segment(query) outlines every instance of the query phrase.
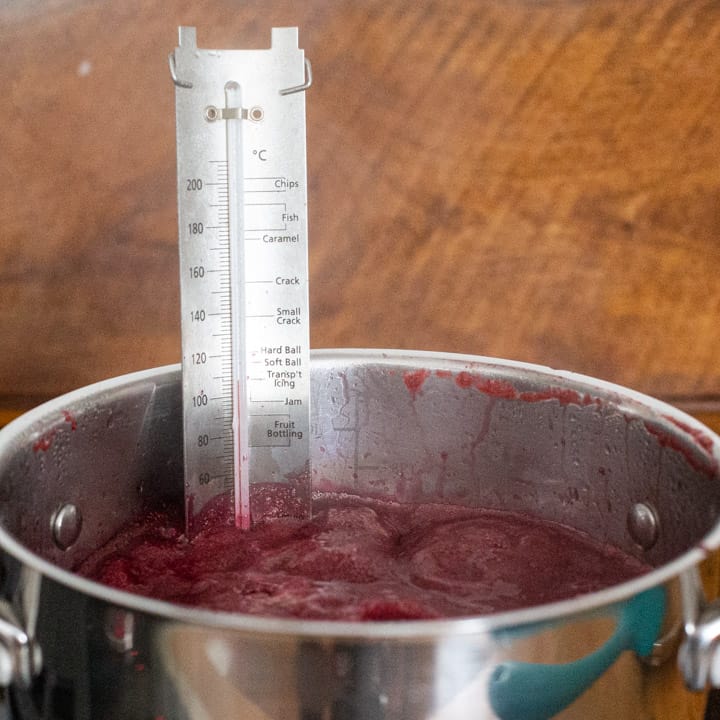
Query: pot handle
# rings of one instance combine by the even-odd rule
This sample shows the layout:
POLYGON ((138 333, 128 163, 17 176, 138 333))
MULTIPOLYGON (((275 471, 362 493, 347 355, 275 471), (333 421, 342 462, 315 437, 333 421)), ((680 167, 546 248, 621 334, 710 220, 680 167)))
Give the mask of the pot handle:
POLYGON ((678 653, 678 666, 689 689, 699 691, 705 690, 708 684, 720 688, 720 654, 718 648, 720 641, 720 602, 707 602, 697 565, 693 566, 680 575, 680 584, 682 597, 685 637, 678 653))
POLYGON ((12 683, 24 688, 29 687, 33 678, 40 673, 42 662, 42 654, 39 646, 35 640, 35 631, 40 591, 40 574, 27 567, 22 567, 14 594, 15 603, 0 597, 0 687, 9 687, 12 683))
POLYGON ((641 657, 649 655, 660 632, 665 612, 666 601, 664 587, 654 587, 637 595, 619 607, 619 615, 616 630, 608 641, 595 652, 579 660, 563 664, 540 664, 510 661, 500 664, 493 670, 489 683, 489 697, 491 705, 499 720, 548 720, 572 703, 600 677, 616 660, 624 650, 633 650, 641 657))

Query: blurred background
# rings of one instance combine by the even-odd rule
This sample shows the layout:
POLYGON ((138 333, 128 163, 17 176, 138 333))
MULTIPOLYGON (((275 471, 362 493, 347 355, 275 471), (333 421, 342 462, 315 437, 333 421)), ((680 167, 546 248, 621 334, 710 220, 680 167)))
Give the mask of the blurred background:
POLYGON ((166 59, 177 43, 177 25, 196 25, 200 47, 268 47, 271 26, 299 25, 300 43, 313 65, 315 83, 307 95, 312 346, 413 348, 501 356, 575 370, 631 386, 711 417, 720 394, 720 288, 716 280, 720 248, 720 8, 719 2, 547 0, 521 1, 231 0, 3 0, 0 7, 0 405, 4 418, 60 393, 114 375, 180 360, 174 116, 174 92, 166 59))

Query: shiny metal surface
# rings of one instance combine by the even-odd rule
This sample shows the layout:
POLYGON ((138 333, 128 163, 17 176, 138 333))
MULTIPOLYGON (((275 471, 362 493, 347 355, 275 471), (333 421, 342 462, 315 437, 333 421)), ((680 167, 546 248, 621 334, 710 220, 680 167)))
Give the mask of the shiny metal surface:
POLYGON ((654 545, 658 538, 660 533, 660 527, 656 512, 652 506, 644 502, 638 502, 632 506, 628 514, 628 530, 631 536, 643 549, 648 550, 654 545))
POLYGON ((26 566, 19 568, 17 583, 12 598, 0 598, 0 687, 7 687, 12 684, 23 689, 28 688, 39 674, 42 667, 42 650, 36 639, 36 628, 40 599, 40 573, 26 566))
POLYGON ((67 503, 58 509, 51 520, 51 528, 54 542, 63 551, 68 549, 78 538, 82 528, 82 515, 79 509, 73 503, 67 503))
MULTIPOLYGON (((630 600, 657 587, 673 588, 677 577, 690 571, 719 541, 720 490, 717 473, 718 439, 692 419, 657 401, 606 383, 534 366, 474 357, 378 351, 327 351, 312 357, 312 453, 316 488, 394 497, 403 502, 432 500, 526 511, 573 525, 648 561, 657 569, 636 581, 553 605, 491 616, 445 621, 364 624, 276 620, 193 610, 105 588, 66 572, 143 506, 182 495, 181 393, 179 367, 162 368, 116 379, 72 393, 29 413, 0 432, 0 538, 8 571, 3 593, 16 606, 23 603, 16 579, 22 567, 42 577, 33 627, 44 658, 40 682, 72 697, 72 712, 62 718, 275 718, 279 720, 395 718, 497 718, 488 696, 496 671, 522 663, 569 664, 610 646, 630 600), (80 536, 65 552, 53 540, 50 519, 66 502, 75 505, 84 516, 80 536), (628 529, 628 515, 639 502, 654 508, 659 523, 656 541, 646 550, 628 529)), ((566 720, 650 720, 646 692, 655 669, 641 663, 632 651, 623 650, 607 672, 556 717, 566 720)), ((53 690, 42 696, 13 689, 18 703, 51 702, 53 690)), ((677 625, 677 611, 670 602, 664 626, 677 625)))
POLYGON ((307 67, 296 28, 273 28, 270 49, 215 50, 198 47, 195 27, 180 27, 178 46, 171 57, 171 73, 175 81, 182 344, 183 348, 183 395, 186 513, 188 528, 206 503, 234 488, 236 523, 247 528, 251 521, 250 484, 257 481, 285 483, 297 493, 297 507, 309 510, 309 457, 310 387, 305 93, 307 67))
POLYGON ((697 571, 691 570, 682 574, 681 587, 683 595, 684 621, 685 637, 678 653, 678 664, 687 686, 695 690, 703 690, 709 686, 720 688, 720 601, 708 602, 697 571))

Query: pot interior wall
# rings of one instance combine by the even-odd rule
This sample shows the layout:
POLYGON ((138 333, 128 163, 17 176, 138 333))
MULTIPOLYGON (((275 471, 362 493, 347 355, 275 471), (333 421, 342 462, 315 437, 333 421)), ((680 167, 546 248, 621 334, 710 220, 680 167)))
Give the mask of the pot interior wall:
MULTIPOLYGON (((576 527, 658 566, 683 553, 711 530, 720 511, 720 488, 716 465, 709 452, 710 438, 683 430, 683 421, 636 399, 544 371, 492 363, 473 363, 433 357, 358 359, 339 353, 323 353, 313 356, 312 434, 313 483, 316 489, 392 498, 402 502, 437 501, 527 512, 576 527), (656 543, 644 550, 628 531, 628 515, 636 503, 644 503, 655 512, 659 530, 656 543)), ((182 502, 182 466, 180 370, 160 369, 49 403, 44 414, 18 431, 7 429, 0 453, 0 520, 5 529, 33 551, 68 569, 76 564, 147 505, 168 500, 182 502), (83 517, 81 533, 68 550, 60 549, 52 529, 54 514, 67 503, 77 506, 83 517)))

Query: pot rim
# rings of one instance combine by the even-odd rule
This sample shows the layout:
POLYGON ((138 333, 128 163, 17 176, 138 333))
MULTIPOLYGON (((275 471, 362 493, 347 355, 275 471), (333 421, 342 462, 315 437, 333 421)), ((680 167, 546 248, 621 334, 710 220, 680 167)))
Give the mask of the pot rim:
MULTIPOLYGON (((603 611, 644 591, 667 582, 696 565, 720 545, 720 518, 707 534, 682 555, 638 578, 596 592, 565 600, 527 608, 488 615, 435 620, 360 622, 272 618, 192 608, 133 594, 98 583, 65 570, 34 553, 12 537, 0 523, 0 548, 24 565, 66 587, 121 608, 183 623, 240 631, 247 633, 355 639, 413 640, 497 632, 526 625, 548 622, 565 617, 603 611)), ((435 369, 476 372, 482 368, 504 368, 546 377, 551 383, 559 379, 612 398, 620 410, 640 407, 660 421, 670 418, 678 421, 674 431, 685 434, 691 443, 696 432, 711 440, 711 454, 715 461, 720 461, 720 437, 694 418, 664 402, 622 386, 577 373, 526 362, 463 354, 426 351, 375 349, 322 349, 311 351, 312 366, 367 364, 417 367, 426 363, 435 369)), ((125 374, 82 387, 42 404, 12 421, 0 431, 0 456, 20 435, 26 435, 45 418, 89 397, 145 381, 171 380, 181 375, 181 364, 173 364, 125 374)))

